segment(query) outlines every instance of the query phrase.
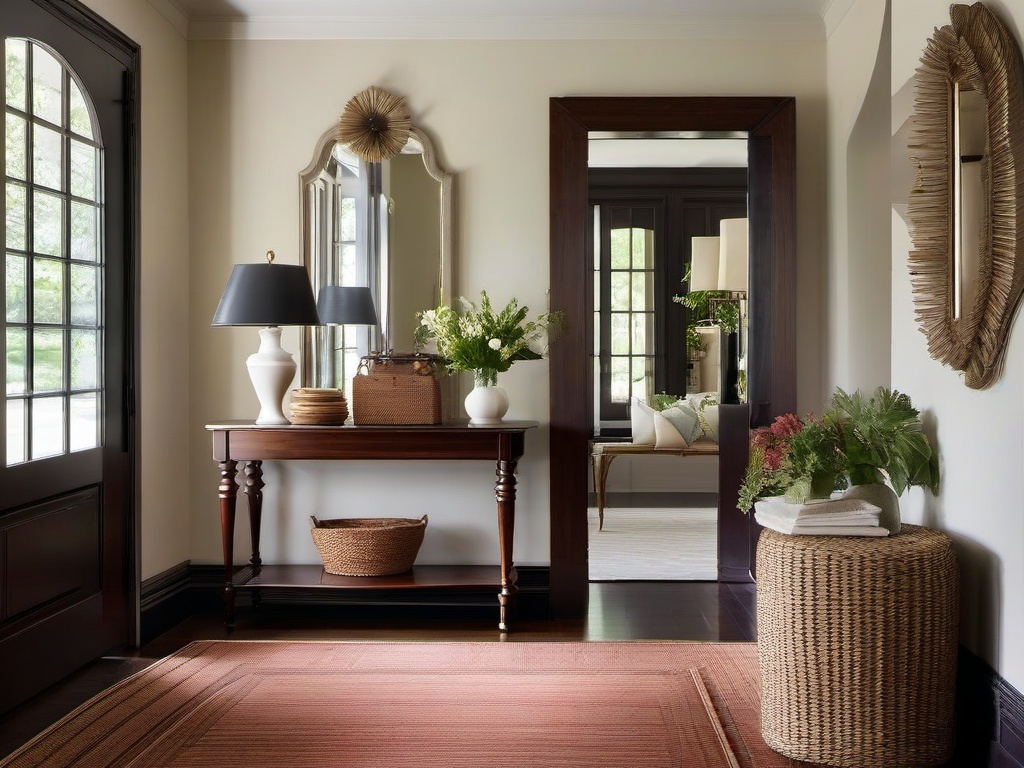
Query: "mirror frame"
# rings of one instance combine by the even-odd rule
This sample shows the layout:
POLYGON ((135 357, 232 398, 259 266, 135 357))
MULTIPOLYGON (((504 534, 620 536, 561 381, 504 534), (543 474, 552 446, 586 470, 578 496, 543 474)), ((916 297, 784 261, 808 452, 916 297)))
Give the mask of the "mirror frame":
MULTIPOLYGON (((433 142, 423 129, 413 125, 410 131, 410 138, 418 142, 422 150, 421 156, 428 175, 440 184, 440 261, 437 287, 438 299, 435 306, 452 300, 452 293, 454 282, 454 236, 453 223, 454 201, 454 175, 440 167, 437 151, 433 142)), ((314 181, 326 164, 338 141, 338 126, 334 125, 323 133, 316 144, 311 162, 299 175, 299 191, 301 204, 302 262, 312 277, 310 230, 308 224, 311 214, 307 186, 314 181)), ((300 368, 301 386, 316 386, 312 381, 313 331, 312 327, 304 326, 301 332, 300 368)), ((314 284, 314 291, 320 287, 314 284)))
POLYGON ((1024 235, 1024 200, 1019 191, 1024 162, 1024 78, 1020 50, 1011 32, 980 2, 969 6, 956 3, 949 8, 952 24, 937 28, 927 43, 917 74, 915 101, 915 128, 908 148, 917 168, 916 186, 907 203, 913 246, 908 258, 917 320, 932 358, 965 374, 965 385, 980 390, 996 382, 1001 372, 1006 337, 1024 291, 1024 267, 1017 255, 1018 242, 1024 235), (964 82, 987 99, 986 133, 988 146, 981 172, 984 194, 977 291, 973 307, 957 312, 953 271, 959 268, 953 259, 958 196, 953 177, 954 102, 952 90, 964 82))
POLYGON ((749 451, 749 428, 769 423, 776 415, 796 410, 796 221, 795 100, 791 97, 570 97, 550 99, 550 255, 551 309, 565 313, 565 331, 550 351, 550 598, 552 615, 578 618, 585 613, 588 595, 587 511, 589 443, 592 433, 592 258, 586 249, 588 216, 588 132, 593 131, 746 131, 748 135, 748 214, 751 223, 749 308, 751 351, 748 361, 748 403, 720 406, 719 508, 719 581, 750 581, 759 526, 736 506, 749 451))

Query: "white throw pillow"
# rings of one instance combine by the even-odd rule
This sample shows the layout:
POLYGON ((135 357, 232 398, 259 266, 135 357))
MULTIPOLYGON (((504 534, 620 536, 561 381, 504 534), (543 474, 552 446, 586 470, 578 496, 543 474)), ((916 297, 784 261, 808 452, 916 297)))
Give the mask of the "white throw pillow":
POLYGON ((632 443, 638 445, 656 445, 656 439, 654 416, 656 412, 640 400, 634 397, 631 402, 630 414, 631 422, 632 443))
POLYGON ((655 444, 657 448, 683 448, 687 447, 701 436, 702 429, 698 415, 694 410, 685 405, 678 404, 661 412, 654 413, 654 423, 656 440, 655 444))

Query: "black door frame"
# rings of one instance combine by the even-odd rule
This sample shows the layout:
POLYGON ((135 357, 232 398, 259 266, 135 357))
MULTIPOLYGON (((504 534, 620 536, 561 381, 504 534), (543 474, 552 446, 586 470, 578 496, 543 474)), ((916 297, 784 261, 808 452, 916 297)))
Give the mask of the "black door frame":
POLYGON ((588 204, 588 131, 746 131, 748 138, 748 212, 752 223, 750 282, 754 286, 749 305, 751 332, 747 404, 721 406, 719 482, 719 581, 750 581, 758 526, 735 508, 747 459, 748 430, 796 407, 796 303, 795 100, 791 97, 570 97, 550 99, 550 251, 551 309, 565 313, 566 329, 550 351, 550 470, 551 608, 557 616, 579 616, 586 610, 588 589, 587 536, 588 441, 592 432, 592 319, 589 304, 593 286, 586 245, 588 204))

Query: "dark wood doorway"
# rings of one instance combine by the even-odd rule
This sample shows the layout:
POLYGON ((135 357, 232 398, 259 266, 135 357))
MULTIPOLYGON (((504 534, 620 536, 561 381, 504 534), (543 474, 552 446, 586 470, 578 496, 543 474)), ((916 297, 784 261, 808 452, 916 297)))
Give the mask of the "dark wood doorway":
POLYGON ((7 381, 0 459, 0 709, 4 711, 105 652, 134 641, 138 595, 136 552, 137 257, 139 156, 137 83, 139 47, 76 0, 5 0, 0 6, 0 25, 8 65, 5 89, 6 165, 5 244, 6 322, 4 366, 7 381))
POLYGON ((750 355, 748 361, 748 403, 720 407, 719 530, 719 581, 750 581, 758 527, 735 507, 747 456, 749 427, 768 423, 775 415, 796 409, 795 338, 796 219, 795 200, 795 100, 791 97, 575 97, 550 100, 550 137, 551 307, 566 314, 566 331, 550 351, 551 424, 550 463, 551 605, 556 616, 583 615, 587 600, 587 532, 588 444, 593 428, 592 294, 591 258, 587 251, 588 203, 588 135, 590 131, 652 132, 679 131, 746 132, 748 143, 748 215, 750 219, 750 355))

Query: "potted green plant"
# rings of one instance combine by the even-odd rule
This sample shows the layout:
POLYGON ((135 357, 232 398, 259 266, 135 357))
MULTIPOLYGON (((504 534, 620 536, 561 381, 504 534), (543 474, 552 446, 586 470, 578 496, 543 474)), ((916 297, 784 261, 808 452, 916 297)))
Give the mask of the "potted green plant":
POLYGON ((880 387, 870 397, 837 389, 821 418, 810 416, 802 420, 793 414, 780 415, 772 424, 752 431, 750 457, 739 499, 739 508, 748 512, 757 498, 782 495, 791 503, 803 503, 812 498, 826 498, 836 491, 844 491, 844 496, 864 499, 882 507, 881 525, 895 534, 900 529, 898 497, 910 486, 922 486, 938 493, 939 471, 937 455, 923 432, 919 413, 906 394, 880 387))
POLYGON ((542 359, 545 351, 542 347, 550 329, 562 323, 562 314, 558 312, 543 313, 532 320, 527 319, 529 309, 514 298, 500 311, 495 311, 486 292, 482 291, 478 305, 460 296, 461 314, 446 304, 416 314, 419 322, 414 339, 416 350, 420 349, 432 339, 448 370, 473 372, 475 387, 464 401, 472 423, 485 424, 500 422, 508 408, 508 400, 503 388, 497 386, 497 373, 506 372, 515 361, 542 359))

